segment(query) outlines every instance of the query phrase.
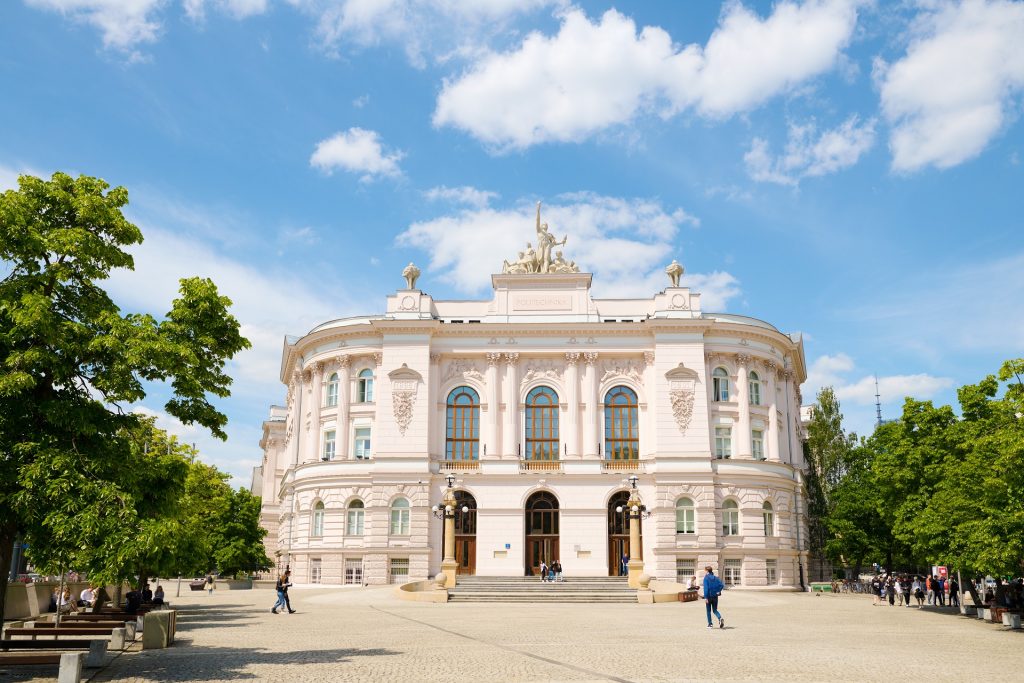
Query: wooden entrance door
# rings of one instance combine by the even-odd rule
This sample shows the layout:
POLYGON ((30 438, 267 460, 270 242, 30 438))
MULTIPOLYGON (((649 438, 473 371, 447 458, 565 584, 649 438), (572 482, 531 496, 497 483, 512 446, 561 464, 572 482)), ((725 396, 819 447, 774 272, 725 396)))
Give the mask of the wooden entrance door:
POLYGON ((559 512, 557 499, 550 492, 538 492, 528 499, 525 512, 526 516, 526 554, 526 575, 538 575, 539 566, 542 561, 549 565, 555 560, 559 559, 559 512))
POLYGON ((629 495, 628 491, 620 491, 611 497, 608 506, 608 568, 609 576, 625 576, 627 572, 622 572, 622 559, 625 554, 633 557, 629 545, 629 512, 627 506, 629 495), (619 507, 623 508, 621 512, 616 512, 619 507))
POLYGON ((455 556, 458 563, 457 573, 463 575, 475 575, 476 555, 476 530, 477 508, 475 498, 466 491, 455 491, 456 502, 455 521, 455 556), (462 511, 463 506, 469 508, 467 512, 462 511))

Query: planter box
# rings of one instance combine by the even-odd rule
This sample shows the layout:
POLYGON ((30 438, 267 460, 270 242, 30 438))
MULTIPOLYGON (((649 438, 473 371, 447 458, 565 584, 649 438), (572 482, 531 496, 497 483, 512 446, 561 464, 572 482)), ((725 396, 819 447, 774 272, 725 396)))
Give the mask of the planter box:
POLYGON ((690 602, 698 600, 698 591, 683 591, 678 594, 678 600, 681 602, 690 602))
POLYGON ((253 582, 251 579, 237 580, 222 580, 218 581, 218 586, 224 587, 229 590, 249 590, 253 588, 253 582))
POLYGON ((1021 629, 1021 615, 1016 613, 1004 612, 1002 615, 1002 622, 1004 626, 1007 626, 1012 629, 1021 629))

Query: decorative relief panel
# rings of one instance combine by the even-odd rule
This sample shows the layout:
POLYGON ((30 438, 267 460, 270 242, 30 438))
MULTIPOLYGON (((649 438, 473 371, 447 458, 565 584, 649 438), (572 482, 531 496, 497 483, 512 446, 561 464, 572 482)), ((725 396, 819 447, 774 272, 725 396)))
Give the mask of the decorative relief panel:
POLYGON ((604 372, 601 378, 601 384, 614 377, 622 377, 627 378, 639 384, 643 384, 643 366, 639 363, 632 360, 618 359, 614 359, 603 362, 603 368, 604 372))
POLYGON ((481 370, 481 365, 471 359, 454 359, 446 365, 442 381, 447 382, 452 379, 458 377, 473 379, 479 382, 484 382, 484 374, 481 370))
POLYGON ((674 418, 680 430, 681 434, 685 434, 692 418, 694 406, 696 384, 698 380, 698 374, 693 370, 686 368, 681 362, 678 367, 665 374, 668 381, 669 396, 674 418))
POLYGON ((527 361, 525 365, 523 377, 521 381, 521 386, 538 379, 548 379, 556 381, 560 381, 562 377, 562 363, 549 360, 532 359, 527 361))
POLYGON ((394 419, 401 435, 404 436, 413 418, 413 412, 417 390, 422 381, 422 375, 403 364, 401 368, 388 373, 391 384, 391 389, 394 419))

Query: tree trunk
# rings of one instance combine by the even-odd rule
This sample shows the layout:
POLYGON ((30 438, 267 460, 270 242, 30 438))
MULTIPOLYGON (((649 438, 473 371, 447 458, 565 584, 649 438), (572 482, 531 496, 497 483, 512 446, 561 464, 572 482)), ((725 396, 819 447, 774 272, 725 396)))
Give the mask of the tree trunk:
POLYGON ((10 565, 13 555, 13 545, 17 539, 17 535, 13 528, 4 528, 0 533, 0 566, 3 572, 3 581, 0 587, 0 623, 2 623, 6 602, 6 595, 9 583, 9 575, 10 565))

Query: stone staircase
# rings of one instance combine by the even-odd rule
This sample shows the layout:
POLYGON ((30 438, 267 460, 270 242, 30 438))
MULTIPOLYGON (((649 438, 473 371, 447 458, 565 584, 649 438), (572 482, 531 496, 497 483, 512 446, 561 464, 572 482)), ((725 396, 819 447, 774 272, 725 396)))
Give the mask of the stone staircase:
POLYGON ((565 603, 637 603, 636 589, 629 588, 625 577, 566 577, 563 582, 541 582, 538 577, 509 577, 459 576, 457 585, 449 591, 449 602, 565 603))

